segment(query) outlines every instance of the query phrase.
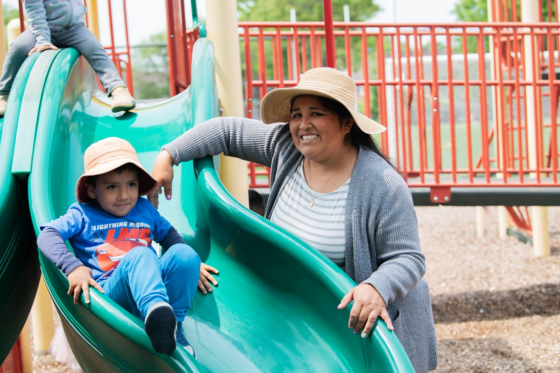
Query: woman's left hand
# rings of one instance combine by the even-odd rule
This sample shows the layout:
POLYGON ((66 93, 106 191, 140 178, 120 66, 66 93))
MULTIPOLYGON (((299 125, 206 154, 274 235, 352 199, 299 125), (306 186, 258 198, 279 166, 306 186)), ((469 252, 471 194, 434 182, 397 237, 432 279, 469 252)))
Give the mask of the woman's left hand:
POLYGON ((206 263, 201 263, 201 266, 199 275, 199 279, 198 288, 205 296, 208 292, 212 292, 212 288, 210 284, 211 282, 214 286, 218 286, 218 283, 214 277, 209 273, 212 272, 215 274, 219 274, 219 271, 217 269, 205 264, 206 263))
POLYGON ((351 310, 348 327, 353 330, 356 335, 363 329, 361 336, 365 338, 369 335, 377 318, 380 317, 384 320, 390 330, 394 330, 392 323, 386 308, 386 304, 376 289, 371 284, 361 284, 351 290, 344 296, 337 309, 343 309, 353 301, 354 303, 351 310))

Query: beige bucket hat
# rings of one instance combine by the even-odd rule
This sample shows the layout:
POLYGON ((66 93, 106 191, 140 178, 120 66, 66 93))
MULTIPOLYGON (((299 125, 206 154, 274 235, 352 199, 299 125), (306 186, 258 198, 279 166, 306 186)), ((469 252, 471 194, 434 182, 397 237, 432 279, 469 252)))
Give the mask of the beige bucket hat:
POLYGON ((289 122, 291 113, 290 112, 293 99, 298 96, 307 95, 319 96, 329 98, 339 102, 346 107, 361 130, 368 134, 373 134, 385 131, 386 127, 367 117, 356 110, 356 86, 353 79, 336 69, 325 67, 310 69, 302 75, 298 84, 295 88, 281 88, 272 90, 263 97, 260 108, 260 112, 261 120, 265 123, 289 122))
POLYGON ((100 175, 107 173, 129 163, 138 167, 140 171, 139 180, 139 196, 150 194, 156 190, 158 186, 158 181, 149 174, 142 166, 138 159, 136 151, 129 142, 115 137, 111 137, 99 141, 89 146, 86 150, 84 157, 84 166, 85 170, 82 176, 78 180, 76 187, 76 197, 79 202, 84 203, 93 201, 88 195, 85 185, 88 177, 100 175))

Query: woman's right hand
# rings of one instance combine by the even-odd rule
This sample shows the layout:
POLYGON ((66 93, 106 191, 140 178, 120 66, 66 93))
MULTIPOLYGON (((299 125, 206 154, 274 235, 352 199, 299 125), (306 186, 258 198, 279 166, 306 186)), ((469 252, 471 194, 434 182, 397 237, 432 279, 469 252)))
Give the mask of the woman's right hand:
POLYGON ((172 196, 172 181, 174 176, 173 167, 173 159, 167 150, 162 150, 156 159, 152 171, 152 175, 158 182, 158 189, 152 194, 147 197, 157 210, 159 203, 158 194, 162 194, 162 187, 167 200, 170 200, 172 196))

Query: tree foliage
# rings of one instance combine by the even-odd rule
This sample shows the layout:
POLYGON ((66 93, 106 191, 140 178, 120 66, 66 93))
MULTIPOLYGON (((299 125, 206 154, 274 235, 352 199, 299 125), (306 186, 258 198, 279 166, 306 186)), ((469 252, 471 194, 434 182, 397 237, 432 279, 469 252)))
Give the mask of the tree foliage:
MULTIPOLYGON (((459 21, 468 22, 488 22, 488 0, 459 0, 455 5, 452 13, 456 16, 459 21)), ((518 0, 501 0, 497 2, 499 3, 501 7, 506 7, 507 17, 508 20, 512 20, 512 5, 515 4, 516 8, 516 14, 519 21, 521 18, 521 11, 520 7, 521 2, 518 0)), ((541 6, 542 18, 546 21, 549 19, 548 14, 548 0, 540 0, 541 6)), ((551 0, 551 8, 550 12, 553 19, 555 18, 555 2, 551 0)))
MULTIPOLYGON (((297 21, 323 21, 323 2, 320 0, 309 0, 304 2, 297 0, 238 0, 239 21, 290 21, 290 9, 295 8, 297 15, 297 21)), ((333 17, 334 21, 344 21, 344 16, 343 9, 344 5, 349 5, 351 21, 365 21, 373 16, 380 8, 373 0, 333 0, 333 17)))
POLYGON ((169 97, 170 92, 169 79, 168 56, 166 43, 167 39, 166 32, 151 35, 147 40, 142 41, 143 48, 136 48, 132 50, 132 61, 135 97, 139 99, 153 99, 169 97))
POLYGON ((487 0, 459 0, 455 5, 452 13, 456 16, 459 21, 468 22, 488 22, 487 0))

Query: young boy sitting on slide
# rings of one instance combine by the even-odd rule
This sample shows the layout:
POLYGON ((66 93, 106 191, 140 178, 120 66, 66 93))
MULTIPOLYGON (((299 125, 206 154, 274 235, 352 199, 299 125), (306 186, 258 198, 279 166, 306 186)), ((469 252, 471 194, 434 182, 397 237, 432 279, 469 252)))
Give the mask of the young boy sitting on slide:
POLYGON ((85 25, 85 18, 86 8, 83 0, 22 0, 26 11, 29 28, 22 33, 10 46, 7 53, 0 78, 0 117, 4 116, 10 91, 18 71, 28 55, 50 49, 59 49, 56 47, 74 47, 85 57, 97 74, 107 94, 114 99, 112 107, 113 112, 133 109, 136 104, 108 55, 97 39, 85 25))
POLYGON ((86 303, 90 303, 88 287, 93 286, 130 312, 145 321, 145 330, 152 343, 154 350, 160 353, 170 354, 180 343, 196 358, 194 351, 183 334, 182 324, 196 292, 201 264, 199 256, 186 244, 176 230, 158 212, 147 199, 138 197, 155 191, 159 183, 141 166, 134 149, 128 142, 117 138, 107 138, 91 145, 86 151, 84 159, 85 171, 77 182, 76 195, 78 202, 73 204, 65 215, 43 226, 37 242, 40 249, 68 278, 69 286, 68 294, 73 295, 76 305, 83 289, 86 303), (160 259, 151 245, 152 241, 158 242, 166 252, 160 259), (74 249, 75 257, 64 244, 65 239, 69 241, 74 249))

